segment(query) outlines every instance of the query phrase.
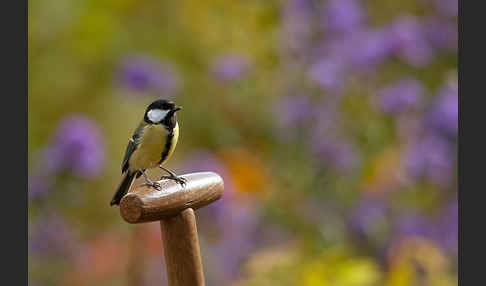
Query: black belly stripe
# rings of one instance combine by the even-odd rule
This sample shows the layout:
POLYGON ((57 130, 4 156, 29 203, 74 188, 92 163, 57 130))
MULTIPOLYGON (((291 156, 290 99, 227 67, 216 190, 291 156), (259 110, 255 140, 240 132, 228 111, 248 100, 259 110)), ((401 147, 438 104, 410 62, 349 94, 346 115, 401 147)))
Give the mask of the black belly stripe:
POLYGON ((172 131, 168 134, 166 142, 164 149, 164 150, 161 155, 161 160, 157 163, 160 164, 166 159, 166 158, 173 143, 173 139, 174 135, 172 131))

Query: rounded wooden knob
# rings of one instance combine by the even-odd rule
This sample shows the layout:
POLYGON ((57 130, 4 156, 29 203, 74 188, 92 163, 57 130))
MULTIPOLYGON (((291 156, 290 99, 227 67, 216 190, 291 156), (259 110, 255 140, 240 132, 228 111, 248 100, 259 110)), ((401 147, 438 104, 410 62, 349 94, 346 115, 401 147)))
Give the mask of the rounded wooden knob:
POLYGON ((173 216, 188 208, 197 209, 218 200, 222 195, 224 188, 224 184, 222 179, 218 174, 211 172, 199 172, 180 176, 188 180, 184 187, 172 180, 167 179, 160 181, 161 187, 160 191, 152 187, 148 186, 137 187, 121 199, 120 206, 120 212, 125 221, 132 223, 138 223, 162 220, 173 216))

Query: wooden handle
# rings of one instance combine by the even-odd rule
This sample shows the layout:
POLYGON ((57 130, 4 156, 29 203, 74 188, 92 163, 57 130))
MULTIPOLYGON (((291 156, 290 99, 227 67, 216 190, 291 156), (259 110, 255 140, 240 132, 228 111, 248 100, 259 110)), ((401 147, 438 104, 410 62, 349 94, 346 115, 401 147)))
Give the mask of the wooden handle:
POLYGON ((160 222, 161 226, 162 237, 168 280, 170 286, 204 286, 204 278, 201 259, 194 211, 190 208, 182 211, 179 215, 168 218, 160 222))
POLYGON ((120 203, 120 212, 122 217, 129 223, 138 223, 162 220, 177 215, 184 210, 190 208, 197 209, 206 205, 218 199, 222 196, 224 185, 222 178, 218 174, 211 172, 201 172, 188 174, 181 176, 188 180, 184 188, 179 184, 172 180, 165 180, 159 181, 162 190, 160 191, 148 186, 136 187, 134 190, 123 197, 120 203))

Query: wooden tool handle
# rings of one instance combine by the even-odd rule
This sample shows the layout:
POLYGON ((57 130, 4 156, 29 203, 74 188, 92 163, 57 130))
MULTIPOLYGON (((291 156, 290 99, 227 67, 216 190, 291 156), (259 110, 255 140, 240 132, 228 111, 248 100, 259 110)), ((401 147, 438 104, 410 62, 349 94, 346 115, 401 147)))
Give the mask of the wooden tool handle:
POLYGON ((161 190, 146 186, 136 188, 121 199, 120 206, 121 215, 128 223, 139 223, 160 220, 169 286, 204 286, 204 278, 201 260, 194 209, 202 207, 220 198, 224 188, 223 180, 218 174, 210 172, 201 172, 181 176, 188 180, 184 187, 172 180, 158 181, 161 185, 161 190))
POLYGON ((159 181, 162 187, 160 191, 152 187, 146 186, 138 187, 123 197, 120 203, 120 212, 122 217, 129 223, 138 223, 161 220, 176 215, 189 208, 196 209, 204 206, 218 199, 222 196, 224 185, 222 178, 218 174, 211 172, 201 172, 183 175, 187 180, 185 187, 172 180, 165 180, 159 181))
POLYGON ((190 208, 183 210, 179 215, 160 221, 161 227, 163 245, 167 271, 169 285, 174 286, 204 286, 204 278, 201 259, 194 211, 190 208))

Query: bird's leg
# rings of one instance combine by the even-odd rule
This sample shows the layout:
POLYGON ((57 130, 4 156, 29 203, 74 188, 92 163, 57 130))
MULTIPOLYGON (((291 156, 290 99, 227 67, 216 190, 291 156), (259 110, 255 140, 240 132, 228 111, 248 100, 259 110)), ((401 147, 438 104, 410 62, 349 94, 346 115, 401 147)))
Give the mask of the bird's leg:
POLYGON ((167 169, 161 165, 159 165, 160 168, 170 174, 171 177, 177 177, 177 175, 173 172, 168 169, 167 169))
POLYGON ((160 165, 159 166, 160 168, 170 174, 168 175, 170 176, 162 176, 161 179, 170 179, 175 181, 180 184, 181 184, 182 187, 184 187, 187 181, 187 179, 176 175, 175 173, 167 169, 160 165))
POLYGON ((146 182, 140 186, 151 186, 160 191, 161 186, 160 185, 158 182, 154 182, 149 179, 144 170, 140 170, 145 179, 146 182))

